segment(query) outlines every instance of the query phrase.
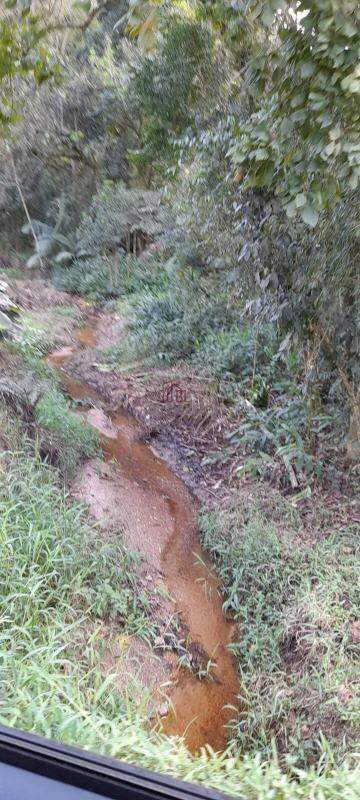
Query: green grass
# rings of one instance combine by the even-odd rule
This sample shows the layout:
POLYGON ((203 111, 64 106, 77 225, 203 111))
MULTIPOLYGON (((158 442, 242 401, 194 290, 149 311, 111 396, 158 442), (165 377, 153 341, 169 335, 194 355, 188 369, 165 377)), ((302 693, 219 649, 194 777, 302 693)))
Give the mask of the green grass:
POLYGON ((131 559, 122 549, 118 540, 107 544, 101 543, 87 525, 81 508, 70 502, 56 481, 56 473, 26 452, 6 456, 7 470, 0 473, 0 577, 2 589, 0 601, 0 671, 1 675, 0 720, 2 724, 14 726, 113 756, 138 765, 222 790, 241 798, 289 800, 312 797, 316 800, 359 797, 360 772, 343 767, 335 772, 330 766, 318 774, 314 769, 297 774, 283 774, 274 756, 266 764, 249 755, 203 753, 196 757, 191 756, 179 740, 167 738, 149 729, 144 703, 139 706, 114 689, 113 676, 103 676, 99 667, 99 628, 113 619, 122 630, 146 635, 147 607, 138 600, 134 609, 134 581, 131 559))
POLYGON ((235 742, 242 749, 269 759, 275 739, 277 748, 287 762, 303 767, 327 757, 339 764, 345 756, 354 759, 360 745, 360 687, 359 676, 360 642, 356 638, 356 621, 360 620, 360 527, 353 526, 308 543, 299 541, 299 534, 293 519, 283 517, 281 528, 268 520, 247 502, 218 513, 203 513, 201 519, 202 541, 214 558, 226 596, 225 607, 234 614, 239 623, 238 641, 233 647, 240 671, 243 701, 242 711, 234 732, 235 742))
MULTIPOLYGON (((1 679, 0 714, 2 722, 67 739, 78 726, 79 719, 75 721, 73 700, 67 705, 67 694, 79 698, 91 708, 96 692, 106 705, 107 682, 99 667, 101 645, 100 626, 114 624, 118 630, 152 639, 155 634, 155 627, 150 615, 150 601, 145 595, 136 593, 138 556, 125 551, 118 536, 106 542, 86 522, 83 508, 71 502, 57 480, 57 472, 35 458, 28 446, 25 452, 1 454, 3 468, 0 474, 0 577, 1 585, 0 610, 0 661, 1 679)), ((120 701, 114 694, 112 705, 119 707, 120 701)))
MULTIPOLYGON (((0 497, 1 543, 0 568, 2 591, 0 602, 2 618, 11 621, 12 631, 8 638, 11 653, 24 652, 45 635, 47 628, 61 638, 62 625, 71 626, 81 618, 118 619, 130 632, 139 632, 143 624, 143 617, 147 612, 147 605, 140 600, 138 610, 134 605, 137 557, 124 551, 117 538, 103 542, 95 530, 87 525, 83 507, 70 502, 57 480, 57 473, 28 452, 5 454, 6 468, 0 475, 0 497), (18 633, 22 640, 17 643, 18 633)), ((62 641, 66 646, 66 635, 62 641)))
POLYGON ((43 325, 40 325, 30 312, 26 313, 22 313, 20 319, 20 330, 16 341, 11 343, 11 348, 16 352, 20 354, 26 363, 31 364, 44 356, 49 346, 47 334, 43 325))
POLYGON ((70 403, 58 389, 56 385, 52 385, 39 401, 35 409, 35 418, 39 426, 49 433, 59 454, 59 464, 63 472, 70 474, 74 471, 77 463, 85 458, 94 457, 100 453, 99 438, 97 433, 77 414, 71 410, 70 403))
POLYGON ((78 309, 73 307, 74 306, 58 306, 57 305, 56 310, 57 315, 77 321, 79 318, 79 311, 78 309))
MULTIPOLYGON (((24 278, 24 271, 18 268, 10 268, 2 267, 0 270, 0 279, 10 280, 12 279, 16 280, 20 280, 24 278)), ((18 255, 17 253, 17 257, 19 257, 18 255)))
POLYGON ((221 326, 225 311, 221 297, 216 296, 215 301, 210 305, 207 296, 202 293, 201 280, 194 274, 187 278, 174 277, 167 288, 149 288, 130 299, 127 330, 115 352, 115 359, 121 362, 140 361, 145 365, 173 364, 177 361, 189 359, 196 351, 200 343, 213 328, 217 329, 221 326))
MULTIPOLYGON (((17 340, 8 344, 9 349, 21 357, 22 364, 28 376, 33 375, 34 387, 40 380, 47 388, 36 405, 34 411, 35 420, 39 427, 49 434, 49 444, 57 456, 56 461, 62 471, 69 476, 73 473, 77 463, 83 459, 99 455, 100 451, 98 434, 85 422, 83 418, 72 410, 71 403, 62 393, 59 388, 59 380, 54 370, 48 365, 44 359, 45 354, 54 346, 51 333, 44 324, 30 312, 21 315, 21 329, 17 340)), ((77 311, 70 307, 64 306, 51 310, 55 323, 58 318, 77 319, 77 311)))

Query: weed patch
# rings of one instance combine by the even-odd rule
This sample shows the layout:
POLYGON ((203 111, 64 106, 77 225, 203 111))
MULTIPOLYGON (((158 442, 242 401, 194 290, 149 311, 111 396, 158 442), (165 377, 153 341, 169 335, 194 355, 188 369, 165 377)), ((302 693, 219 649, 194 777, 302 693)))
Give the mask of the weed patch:
MULTIPOLYGON (((96 634, 89 638, 86 648, 79 654, 76 642, 79 626, 97 631, 95 622, 114 620, 122 630, 151 638, 153 632, 149 614, 149 604, 143 592, 140 598, 135 591, 137 556, 124 551, 118 538, 104 543, 86 523, 83 508, 70 502, 56 481, 56 472, 35 459, 28 446, 25 452, 2 454, 4 467, 0 473, 0 528, 1 544, 0 571, 2 590, 0 605, 1 672, 2 678, 0 713, 3 722, 25 728, 30 727, 46 734, 64 736, 62 725, 69 726, 66 736, 71 735, 74 706, 68 720, 54 704, 55 694, 62 705, 69 692, 84 699, 87 692, 99 691, 103 680, 96 668, 96 634)), ((119 706, 119 701, 113 696, 113 704, 119 706)))
POLYGON ((38 425, 48 431, 54 439, 54 443, 59 449, 59 464, 63 472, 71 473, 80 459, 97 456, 100 452, 98 435, 81 417, 71 410, 69 402, 56 387, 52 386, 37 403, 35 410, 35 417, 38 425))
POLYGON ((140 362, 143 367, 172 366, 181 362, 191 368, 200 380, 205 379, 220 403, 231 411, 233 423, 221 451, 210 456, 213 461, 238 463, 238 478, 248 473, 267 479, 274 485, 299 493, 310 490, 317 481, 338 484, 344 479, 342 459, 343 449, 344 411, 325 387, 310 387, 295 340, 284 334, 277 322, 264 320, 261 324, 250 316, 238 298, 232 296, 222 279, 188 266, 184 273, 174 257, 162 266, 166 282, 161 285, 148 283, 134 292, 135 285, 123 285, 122 314, 127 315, 128 323, 119 345, 112 348, 109 357, 112 363, 131 366, 140 362))
POLYGON ((33 380, 35 388, 39 379, 48 387, 37 401, 33 411, 34 418, 38 426, 43 429, 49 438, 47 445, 50 451, 56 453, 56 462, 60 469, 69 476, 80 459, 99 455, 99 443, 97 434, 84 420, 71 409, 71 404, 58 388, 58 381, 55 373, 44 360, 44 355, 54 346, 56 337, 56 323, 62 332, 64 323, 66 328, 67 320, 76 321, 78 314, 72 307, 65 306, 50 311, 50 318, 45 325, 43 319, 39 320, 36 313, 22 314, 20 331, 16 341, 8 344, 10 351, 21 357, 21 372, 25 369, 29 386, 33 380))
POLYGON ((129 296, 151 289, 156 290, 166 286, 167 276, 163 266, 154 260, 145 263, 131 255, 117 255, 116 256, 100 255, 91 258, 75 260, 69 267, 55 268, 53 272, 53 282, 60 289, 80 295, 87 296, 94 300, 103 300, 125 296, 129 296))
POLYGON ((245 511, 235 505, 232 509, 216 513, 202 513, 201 526, 204 545, 215 559, 226 595, 225 608, 234 614, 239 623, 239 638, 233 649, 238 660, 243 694, 243 710, 234 732, 237 745, 254 753, 260 750, 264 758, 270 757, 273 739, 286 760, 301 766, 321 761, 325 754, 337 762, 357 751, 360 739, 360 696, 359 673, 360 639, 357 635, 360 613, 359 529, 354 526, 310 543, 299 544, 295 528, 288 526, 287 530, 280 530, 250 507, 245 511))
POLYGON ((170 274, 167 288, 150 287, 134 298, 130 305, 127 334, 120 344, 116 354, 118 361, 142 361, 145 365, 173 364, 179 360, 187 360, 197 351, 201 342, 213 329, 218 330, 223 326, 224 312, 224 297, 218 296, 211 304, 199 274, 194 270, 185 275, 170 274))
POLYGON ((24 360, 31 365, 57 346, 71 340, 70 332, 82 317, 79 311, 71 306, 58 306, 54 308, 47 309, 45 313, 39 311, 25 312, 21 314, 18 334, 16 339, 12 344, 12 349, 20 353, 24 360))
POLYGON ((312 769, 295 773, 283 773, 275 757, 264 763, 252 755, 236 756, 230 752, 220 755, 204 751, 196 757, 192 756, 181 742, 149 730, 143 702, 138 707, 113 689, 113 676, 101 676, 98 665, 98 642, 95 622, 113 618, 125 631, 149 635, 149 630, 144 624, 147 618, 147 605, 139 598, 135 607, 132 558, 122 550, 118 540, 102 545, 85 523, 82 508, 70 503, 54 479, 55 473, 48 467, 29 457, 29 453, 17 454, 16 462, 7 452, 7 471, 0 472, 0 572, 2 587, 0 606, 1 675, 0 722, 102 753, 140 766, 202 784, 250 800, 276 795, 277 800, 297 800, 310 796, 317 800, 339 800, 346 795, 351 800, 358 797, 360 778, 358 770, 350 770, 346 765, 335 771, 324 763, 322 773, 312 769), (79 627, 91 630, 85 647, 80 651, 76 640, 79 627))

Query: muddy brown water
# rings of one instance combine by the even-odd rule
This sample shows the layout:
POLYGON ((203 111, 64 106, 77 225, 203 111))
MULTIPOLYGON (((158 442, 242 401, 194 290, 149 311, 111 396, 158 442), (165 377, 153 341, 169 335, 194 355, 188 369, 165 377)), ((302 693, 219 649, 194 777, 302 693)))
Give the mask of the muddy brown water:
MULTIPOLYGON (((167 588, 188 631, 188 645, 192 643, 205 653, 209 668, 209 675, 201 679, 185 667, 178 668, 173 676, 173 685, 169 692, 171 709, 162 722, 164 733, 184 736, 188 748, 194 753, 207 743, 216 751, 223 751, 227 744, 230 721, 235 717, 239 685, 235 663, 229 648, 234 636, 234 624, 224 617, 218 579, 206 555, 201 548, 198 536, 196 503, 182 481, 172 473, 166 462, 157 455, 153 448, 139 440, 140 426, 128 413, 119 411, 110 415, 115 435, 110 436, 100 433, 103 452, 107 460, 115 459, 127 480, 146 488, 149 505, 141 513, 150 515, 151 498, 164 502, 167 512, 162 523, 167 526, 160 548, 161 567, 167 588)), ((90 399, 93 408, 88 418, 91 424, 101 432, 101 425, 97 424, 96 404, 102 403, 102 398, 85 383, 68 376, 63 368, 72 355, 79 351, 79 347, 57 350, 49 358, 49 362, 61 372, 61 382, 73 400, 90 399)), ((94 347, 96 343, 96 321, 77 333, 80 347, 94 347)), ((151 527, 149 518, 149 529, 153 537, 155 528, 151 527)), ((129 503, 133 503, 134 498, 129 498, 129 503)))

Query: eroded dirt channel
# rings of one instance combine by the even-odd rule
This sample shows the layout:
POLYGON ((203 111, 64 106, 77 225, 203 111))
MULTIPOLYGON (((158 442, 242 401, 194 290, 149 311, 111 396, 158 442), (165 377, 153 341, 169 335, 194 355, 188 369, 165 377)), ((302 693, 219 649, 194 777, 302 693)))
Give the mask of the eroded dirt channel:
POLYGON ((228 724, 234 716, 239 688, 235 664, 228 647, 234 636, 234 625, 224 617, 218 579, 199 543, 196 504, 187 488, 150 446, 141 441, 141 427, 131 416, 121 411, 104 414, 102 398, 87 385, 66 374, 66 364, 81 348, 96 347, 96 322, 78 333, 78 346, 55 352, 49 358, 50 363, 60 371, 64 387, 73 400, 88 400, 91 407, 85 412, 87 420, 100 434, 105 461, 116 469, 115 480, 107 480, 92 461, 85 464, 77 480, 78 497, 86 501, 94 518, 106 517, 113 524, 123 524, 125 545, 137 550, 161 576, 187 632, 187 641, 205 654, 205 662, 211 663, 210 676, 201 679, 188 669, 179 666, 175 658, 166 691, 170 701, 169 711, 162 721, 162 728, 166 733, 184 735, 188 748, 194 752, 207 743, 217 752, 225 748, 228 736, 228 724))

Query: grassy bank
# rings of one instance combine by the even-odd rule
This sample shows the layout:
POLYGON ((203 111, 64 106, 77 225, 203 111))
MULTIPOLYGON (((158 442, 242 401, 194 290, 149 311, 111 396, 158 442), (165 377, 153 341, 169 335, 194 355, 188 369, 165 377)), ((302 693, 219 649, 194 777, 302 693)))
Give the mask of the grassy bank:
POLYGON ((134 591, 131 574, 131 561, 116 542, 101 545, 87 525, 81 509, 70 502, 56 479, 56 471, 38 461, 28 450, 22 453, 2 453, 0 479, 1 542, 0 568, 2 589, 0 608, 1 628, 1 678, 0 719, 3 724, 15 726, 111 755, 138 765, 217 788, 239 797, 252 798, 276 797, 280 800, 293 800, 304 797, 322 798, 358 797, 360 774, 344 767, 334 773, 330 767, 320 775, 311 770, 297 775, 284 774, 275 759, 261 764, 258 757, 205 754, 193 758, 179 741, 168 739, 149 730, 145 710, 114 690, 111 676, 105 678, 99 668, 99 641, 96 631, 114 617, 130 634, 142 628, 146 609, 140 605, 134 608, 134 591))
MULTIPOLYGON (((0 494, 1 542, 0 568, 2 591, 0 605, 2 652, 1 662, 2 684, 0 712, 4 723, 35 730, 61 738, 67 738, 74 724, 75 696, 80 700, 101 705, 100 698, 108 695, 108 683, 101 671, 101 627, 116 620, 118 628, 129 634, 150 635, 152 626, 149 613, 149 603, 144 593, 139 597, 136 592, 136 573, 137 557, 123 549, 119 535, 104 540, 88 525, 83 509, 68 498, 58 471, 40 461, 32 444, 21 430, 9 421, 5 410, 1 409, 2 436, 22 447, 15 452, 4 450, 1 454, 0 494), (60 714, 59 699, 68 704, 69 718, 60 714)), ((112 703, 119 707, 120 700, 114 693, 112 703)))
POLYGON ((40 461, 22 426, 1 407, 2 451, 0 455, 0 571, 2 590, 0 605, 1 669, 0 717, 2 723, 98 751, 147 768, 211 786, 237 796, 252 799, 273 796, 282 800, 293 800, 311 795, 315 799, 342 797, 346 787, 347 798, 358 797, 360 774, 343 767, 334 774, 330 765, 321 775, 313 771, 285 775, 273 757, 261 764, 258 757, 230 753, 220 756, 204 752, 196 758, 190 755, 183 744, 150 730, 144 701, 139 705, 114 689, 113 676, 104 675, 100 667, 103 627, 113 622, 127 634, 149 635, 147 598, 136 598, 135 575, 132 557, 122 549, 119 537, 103 543, 86 521, 83 509, 70 501, 63 488, 58 471, 40 461), (11 444, 17 451, 6 449, 11 444))
POLYGON ((333 531, 322 528, 314 537, 299 537, 300 521, 291 505, 278 498, 278 523, 261 512, 256 503, 243 496, 229 509, 216 513, 203 513, 201 520, 203 542, 214 558, 226 596, 225 607, 238 619, 238 642, 233 648, 239 666, 243 696, 242 711, 234 732, 237 748, 269 758, 274 743, 286 762, 302 768, 312 763, 321 764, 323 760, 338 763, 346 757, 356 763, 360 740, 360 701, 358 674, 360 647, 360 607, 359 526, 355 525, 333 531))
POLYGON ((215 513, 204 512, 201 519, 203 543, 215 561, 224 589, 227 610, 239 621, 239 637, 233 648, 241 676, 242 709, 232 735, 236 753, 247 752, 267 763, 276 747, 283 769, 309 769, 313 764, 321 771, 325 765, 356 764, 360 740, 360 714, 358 670, 360 650, 359 527, 345 511, 340 525, 325 498, 348 484, 349 495, 338 502, 353 503, 352 471, 345 473, 339 436, 341 415, 338 405, 330 399, 309 403, 306 382, 295 348, 283 348, 275 323, 256 328, 240 316, 235 297, 221 292, 221 277, 216 281, 217 291, 211 294, 209 278, 195 270, 184 279, 169 262, 162 265, 166 279, 159 290, 157 262, 153 286, 151 282, 152 263, 138 265, 134 260, 131 289, 122 281, 121 310, 127 314, 128 326, 119 343, 110 353, 113 364, 140 363, 146 367, 176 364, 181 371, 181 364, 203 378, 225 407, 231 424, 222 452, 205 455, 224 462, 234 459, 239 490, 245 477, 250 487, 239 492, 230 508, 215 513), (314 493, 312 524, 306 524, 301 501, 314 493), (268 494, 267 508, 260 498, 268 494))
MULTIPOLYGON (((360 616, 357 532, 349 527, 327 536, 320 532, 310 540, 299 538, 300 517, 290 504, 278 497, 276 513, 265 515, 262 509, 239 496, 232 507, 217 513, 203 513, 201 520, 203 541, 215 561, 226 595, 226 605, 239 621, 239 640, 234 649, 242 679, 242 710, 235 727, 230 751, 220 756, 206 751, 193 758, 182 742, 164 737, 149 727, 148 698, 139 691, 119 692, 113 676, 103 670, 104 630, 114 628, 125 636, 139 635, 151 641, 155 634, 146 593, 138 594, 136 584, 136 557, 124 551, 119 536, 103 541, 87 521, 84 510, 67 497, 63 480, 79 459, 97 453, 97 441, 62 394, 57 379, 41 359, 50 345, 46 331, 32 315, 25 317, 18 341, 2 350, 16 360, 16 377, 28 376, 44 390, 25 422, 1 405, 0 503, 1 535, 0 570, 3 589, 0 607, 2 648, 0 722, 104 753, 154 770, 199 783, 250 800, 273 797, 279 800, 356 798, 360 796, 360 774, 354 763, 360 725, 356 670, 359 653, 357 620, 360 616), (61 458, 39 458, 44 435, 61 458)), ((246 367, 254 351, 244 346, 240 356, 246 367)), ((137 312, 138 294, 122 298, 137 312)))
POLYGON ((61 391, 59 375, 45 362, 45 355, 60 345, 71 341, 71 334, 75 326, 81 325, 81 315, 71 306, 59 306, 43 312, 33 312, 21 313, 19 320, 19 329, 15 340, 1 344, 3 356, 7 363, 7 371, 14 383, 14 401, 18 411, 30 421, 29 431, 38 442, 40 452, 60 468, 61 472, 69 478, 74 473, 77 463, 83 459, 96 456, 100 451, 98 437, 95 431, 76 413, 72 403, 61 391))

